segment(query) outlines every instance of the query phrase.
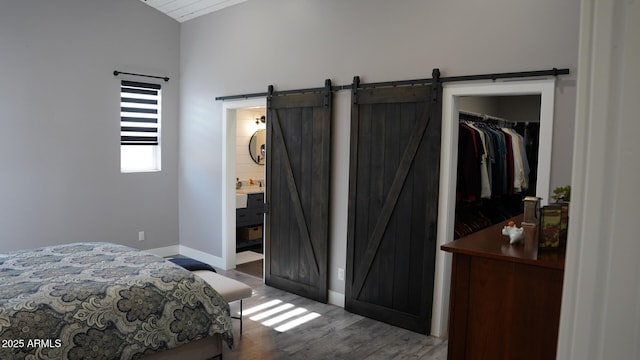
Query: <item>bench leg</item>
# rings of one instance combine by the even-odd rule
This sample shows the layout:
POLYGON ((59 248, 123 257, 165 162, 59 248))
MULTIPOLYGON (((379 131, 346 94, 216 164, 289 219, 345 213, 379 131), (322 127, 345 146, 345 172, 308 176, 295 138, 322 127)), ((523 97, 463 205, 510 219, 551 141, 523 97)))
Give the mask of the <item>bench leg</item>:
POLYGON ((240 315, 239 317, 233 316, 230 317, 234 319, 239 319, 240 321, 240 336, 242 336, 243 328, 243 320, 242 315, 243 311, 242 308, 243 304, 243 300, 241 298, 240 301, 240 315))

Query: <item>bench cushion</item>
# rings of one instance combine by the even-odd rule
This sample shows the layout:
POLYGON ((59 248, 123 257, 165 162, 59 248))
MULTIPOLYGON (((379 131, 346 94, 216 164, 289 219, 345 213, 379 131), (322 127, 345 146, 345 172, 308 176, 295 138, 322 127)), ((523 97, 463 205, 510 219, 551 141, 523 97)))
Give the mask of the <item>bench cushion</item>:
POLYGON ((208 283, 228 302, 230 302, 246 298, 251 297, 252 293, 252 288, 242 282, 220 275, 220 274, 205 270, 192 271, 194 274, 200 277, 208 283))

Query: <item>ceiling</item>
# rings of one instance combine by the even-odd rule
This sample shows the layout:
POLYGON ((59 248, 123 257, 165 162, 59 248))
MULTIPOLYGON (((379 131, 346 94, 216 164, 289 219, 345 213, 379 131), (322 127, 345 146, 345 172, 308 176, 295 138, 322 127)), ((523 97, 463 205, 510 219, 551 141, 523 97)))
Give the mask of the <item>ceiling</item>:
POLYGON ((197 17, 203 15, 243 2, 248 0, 139 0, 144 3, 164 13, 180 22, 183 22, 197 17))

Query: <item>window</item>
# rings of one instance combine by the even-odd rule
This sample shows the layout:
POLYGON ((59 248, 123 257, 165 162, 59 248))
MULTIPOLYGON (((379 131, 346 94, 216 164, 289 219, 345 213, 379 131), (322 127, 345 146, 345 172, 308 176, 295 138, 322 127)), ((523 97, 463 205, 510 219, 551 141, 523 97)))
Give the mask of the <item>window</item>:
POLYGON ((120 112, 121 118, 121 172, 137 172, 160 171, 160 119, 161 85, 123 80, 121 84, 121 108, 120 112))

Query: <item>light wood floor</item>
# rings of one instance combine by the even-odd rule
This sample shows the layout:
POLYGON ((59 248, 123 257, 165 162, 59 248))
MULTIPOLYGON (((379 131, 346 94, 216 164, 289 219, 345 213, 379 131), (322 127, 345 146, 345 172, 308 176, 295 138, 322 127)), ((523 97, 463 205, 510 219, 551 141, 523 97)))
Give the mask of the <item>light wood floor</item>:
MULTIPOLYGON (((222 274, 250 285, 254 290, 254 295, 242 302, 245 313, 243 335, 239 333, 239 321, 234 319, 234 328, 235 344, 233 349, 224 346, 223 360, 241 359, 246 360, 258 359, 263 360, 299 359, 303 360, 348 359, 382 359, 386 360, 413 359, 446 359, 447 343, 441 339, 419 334, 354 314, 350 313, 339 307, 320 303, 264 285, 262 279, 233 270, 228 271, 218 270, 222 274), (310 314, 316 317, 308 322, 286 331, 275 330, 290 321, 310 314), (290 311, 300 313, 292 318, 272 324, 267 321, 275 322, 275 318, 290 311), (279 302, 261 311, 246 314, 253 308, 270 302, 279 302), (281 307, 287 309, 268 316, 263 312, 281 307), (251 320, 257 316, 265 318, 257 320, 251 320)), ((235 302, 231 304, 231 311, 237 313, 239 309, 239 302, 235 302)))

